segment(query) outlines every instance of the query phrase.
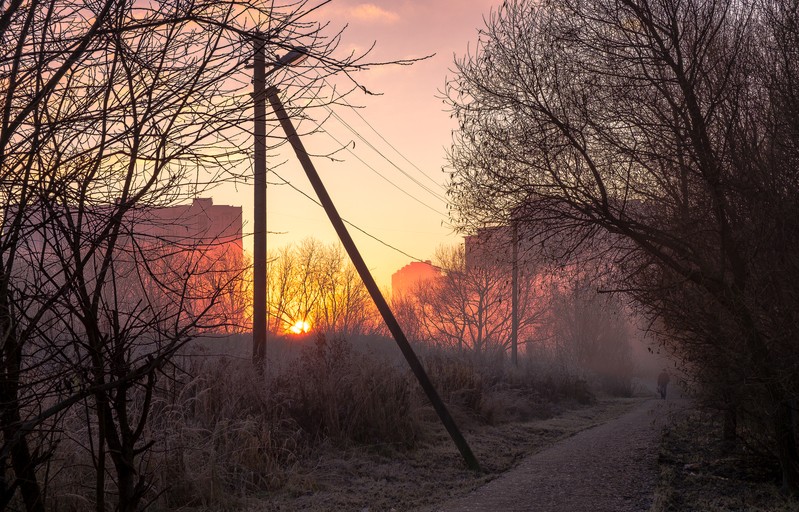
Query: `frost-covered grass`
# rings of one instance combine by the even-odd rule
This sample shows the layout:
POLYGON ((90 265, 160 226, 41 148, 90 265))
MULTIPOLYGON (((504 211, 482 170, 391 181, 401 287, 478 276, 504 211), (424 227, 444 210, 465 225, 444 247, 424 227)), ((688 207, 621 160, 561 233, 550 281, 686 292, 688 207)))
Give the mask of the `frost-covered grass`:
POLYGON ((688 410, 670 427, 665 430, 659 458, 660 466, 660 477, 652 512, 730 512, 734 511, 761 512, 794 512, 799 510, 799 500, 781 495, 779 488, 781 474, 776 460, 757 455, 743 446, 731 453, 722 452, 721 426, 711 414, 695 410, 688 410))
MULTIPOLYGON (((389 509, 399 503, 417 506, 434 503, 468 490, 514 465, 518 460, 552 442, 616 414, 635 401, 596 400, 584 381, 563 374, 539 360, 523 360, 517 369, 501 357, 481 357, 419 347, 420 356, 430 376, 485 470, 480 476, 469 471, 396 348, 385 340, 308 339, 304 340, 277 340, 269 345, 267 370, 261 375, 251 367, 246 338, 194 344, 161 376, 147 428, 147 438, 152 444, 137 470, 152 479, 151 504, 158 509, 222 509, 310 510, 389 509)), ((86 428, 86 414, 75 408, 53 459, 48 490, 49 502, 60 510, 92 509, 95 479, 92 468, 93 433, 97 425, 86 428)))

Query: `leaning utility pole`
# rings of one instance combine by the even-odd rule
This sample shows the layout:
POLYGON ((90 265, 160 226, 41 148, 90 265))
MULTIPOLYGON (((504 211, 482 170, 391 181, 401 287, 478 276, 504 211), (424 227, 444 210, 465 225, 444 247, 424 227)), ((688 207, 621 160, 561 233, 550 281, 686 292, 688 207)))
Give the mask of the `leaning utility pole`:
POLYGON ((430 400, 439 417, 470 469, 480 471, 480 465, 434 387, 387 303, 344 224, 323 184, 278 96, 278 88, 270 87, 267 91, 268 98, 294 151, 351 260, 399 347, 421 386, 430 400))

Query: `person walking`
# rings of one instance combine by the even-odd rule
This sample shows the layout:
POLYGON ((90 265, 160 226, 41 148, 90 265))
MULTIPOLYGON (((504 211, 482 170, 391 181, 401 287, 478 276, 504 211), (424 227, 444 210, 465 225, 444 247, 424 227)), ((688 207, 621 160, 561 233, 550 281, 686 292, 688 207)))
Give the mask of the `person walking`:
POLYGON ((670 377, 665 367, 659 375, 657 381, 658 387, 658 391, 660 395, 661 399, 666 399, 667 387, 670 380, 670 377))

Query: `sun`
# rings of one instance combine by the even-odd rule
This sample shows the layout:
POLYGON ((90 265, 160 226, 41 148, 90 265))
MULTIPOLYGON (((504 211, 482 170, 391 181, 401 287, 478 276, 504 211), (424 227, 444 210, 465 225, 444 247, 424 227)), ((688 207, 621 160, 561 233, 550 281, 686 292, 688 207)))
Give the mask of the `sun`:
POLYGON ((309 332, 311 328, 310 324, 306 321, 298 321, 291 327, 290 327, 289 331, 294 334, 300 334, 309 332))

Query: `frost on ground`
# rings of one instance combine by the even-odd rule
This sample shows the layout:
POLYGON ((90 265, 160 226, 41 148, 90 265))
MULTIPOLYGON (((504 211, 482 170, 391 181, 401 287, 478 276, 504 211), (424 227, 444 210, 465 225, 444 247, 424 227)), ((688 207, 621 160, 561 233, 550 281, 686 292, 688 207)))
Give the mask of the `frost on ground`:
POLYGON ((780 478, 779 466, 774 458, 766 457, 749 447, 742 445, 731 451, 722 449, 721 426, 716 415, 696 409, 689 409, 684 412, 673 425, 664 431, 659 457, 660 475, 652 512, 794 512, 799 509, 799 500, 782 495, 779 488, 780 478))
POLYGON ((280 491, 248 502, 249 510, 289 511, 294 510, 323 511, 343 510, 396 511, 417 509, 432 510, 434 506, 453 497, 461 496, 493 479, 514 466, 527 456, 580 431, 621 415, 640 402, 640 398, 628 399, 603 399, 592 405, 573 405, 570 409, 555 408, 555 417, 492 426, 480 425, 464 416, 457 417, 473 450, 481 463, 484 474, 475 474, 467 469, 444 429, 437 424, 431 410, 425 426, 430 428, 432 434, 416 449, 403 452, 381 450, 377 447, 362 447, 343 451, 331 448, 314 459, 297 465, 293 479, 280 491))
MULTIPOLYGON (((517 368, 502 360, 476 360, 446 351, 420 351, 429 375, 483 468, 481 474, 470 472, 406 365, 371 342, 365 352, 347 342, 322 338, 303 344, 273 344, 265 375, 255 372, 248 358, 197 347, 174 367, 152 398, 152 412, 146 434, 153 448, 141 469, 153 478, 149 499, 160 510, 408 510, 429 507, 468 492, 493 479, 530 454, 575 433, 620 415, 641 400, 596 398, 588 381, 553 370, 554 364, 542 365, 539 359, 524 359, 517 368)), ((94 480, 86 441, 90 436, 78 415, 65 418, 69 438, 54 452, 50 500, 61 508, 86 508, 94 480)))

